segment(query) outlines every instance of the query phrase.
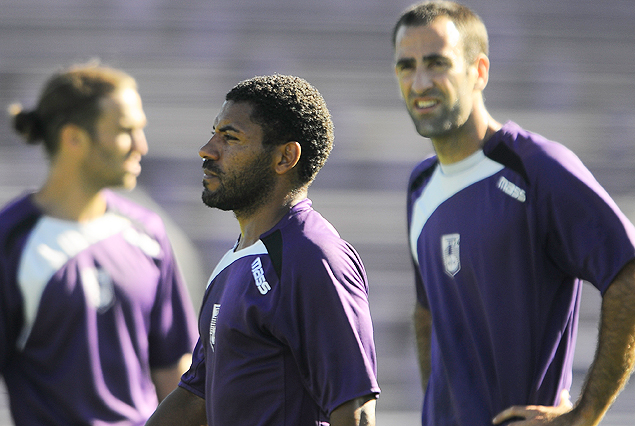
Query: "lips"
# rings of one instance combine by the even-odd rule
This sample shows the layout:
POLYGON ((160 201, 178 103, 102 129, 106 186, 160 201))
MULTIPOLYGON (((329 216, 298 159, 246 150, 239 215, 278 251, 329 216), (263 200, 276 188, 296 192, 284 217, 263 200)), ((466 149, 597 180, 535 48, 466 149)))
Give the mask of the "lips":
POLYGON ((207 177, 212 177, 217 176, 222 174, 221 170, 220 169, 216 164, 209 160, 204 160, 202 166, 204 174, 207 177))
POLYGON ((214 179, 218 179, 220 178, 216 175, 212 173, 206 172, 204 172, 203 179, 204 182, 208 182, 214 179))
POLYGON ((438 101, 434 100, 417 100, 416 102, 415 100, 415 105, 417 108, 422 109, 430 108, 438 104, 438 101))
POLYGON ((423 113, 429 112, 435 108, 441 102, 437 99, 431 98, 418 98, 414 99, 412 103, 414 110, 423 113))
POLYGON ((125 165, 125 171, 133 175, 137 176, 140 174, 141 170, 141 166, 139 162, 137 161, 128 161, 125 165))
POLYGON ((209 160, 204 160, 202 167, 203 169, 203 184, 206 188, 210 184, 212 180, 220 180, 220 176, 222 173, 219 167, 213 162, 209 160))
POLYGON ((215 170, 207 169, 203 169, 204 177, 206 179, 217 177, 218 177, 219 173, 215 170))

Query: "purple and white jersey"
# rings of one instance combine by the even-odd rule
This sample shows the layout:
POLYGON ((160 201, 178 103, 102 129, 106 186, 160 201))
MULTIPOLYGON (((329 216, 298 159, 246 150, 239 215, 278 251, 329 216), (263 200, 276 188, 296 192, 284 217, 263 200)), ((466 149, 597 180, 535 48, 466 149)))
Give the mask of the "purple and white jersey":
POLYGON ((109 191, 105 191, 108 207, 105 215, 92 221, 79 223, 45 216, 32 202, 30 195, 17 199, 0 212, 0 367, 8 388, 12 415, 17 425, 142 425, 157 407, 157 396, 149 374, 151 369, 171 366, 193 348, 196 336, 195 316, 190 300, 178 269, 161 220, 157 215, 109 191))
POLYGON ((635 256, 635 229, 577 157, 565 147, 523 130, 511 121, 492 137, 479 152, 458 163, 442 167, 434 156, 420 163, 411 174, 408 202, 409 241, 416 272, 416 288, 419 302, 430 309, 433 321, 431 354, 432 372, 424 400, 422 422, 429 426, 488 425, 496 414, 512 405, 552 405, 558 402, 560 390, 570 388, 581 291, 581 280, 587 280, 603 293, 623 266, 635 256))
POLYGON ((199 340, 195 348, 192 368, 183 377, 180 386, 205 399, 209 426, 249 425, 309 426, 328 425, 329 414, 340 404, 361 396, 380 393, 376 378, 376 360, 365 270, 357 253, 322 216, 311 208, 311 202, 307 199, 295 206, 274 228, 262 235, 258 242, 245 249, 228 251, 212 273, 199 318, 199 340))

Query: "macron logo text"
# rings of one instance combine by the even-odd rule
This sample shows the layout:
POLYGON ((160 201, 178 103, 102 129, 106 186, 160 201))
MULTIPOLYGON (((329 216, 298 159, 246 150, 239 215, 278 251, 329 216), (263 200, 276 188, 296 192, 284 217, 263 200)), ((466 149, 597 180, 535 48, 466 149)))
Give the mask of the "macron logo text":
POLYGON ((526 202, 526 193, 525 191, 506 179, 506 178, 501 176, 497 184, 497 187, 506 194, 519 201, 520 202, 526 202))
POLYGON ((256 284, 260 293, 263 295, 267 294, 271 288, 266 279, 262 265, 260 257, 259 257, 251 264, 251 270, 256 284))

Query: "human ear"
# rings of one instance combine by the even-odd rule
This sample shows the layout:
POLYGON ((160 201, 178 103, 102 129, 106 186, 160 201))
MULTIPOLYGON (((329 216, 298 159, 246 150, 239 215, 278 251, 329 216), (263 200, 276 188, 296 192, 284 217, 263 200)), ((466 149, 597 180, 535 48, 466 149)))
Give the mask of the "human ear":
POLYGON ((489 77, 489 71, 490 65, 489 58, 485 55, 481 53, 478 56, 475 63, 477 74, 477 78, 475 86, 475 89, 482 91, 484 90, 488 83, 489 77))
POLYGON ((277 147, 277 154, 275 168, 276 173, 280 174, 284 174, 295 167, 299 161, 301 154, 301 145, 297 142, 291 141, 277 147))
POLYGON ((66 124, 59 130, 59 139, 60 149, 66 151, 77 152, 84 149, 89 145, 91 140, 90 136, 86 130, 74 124, 66 124))

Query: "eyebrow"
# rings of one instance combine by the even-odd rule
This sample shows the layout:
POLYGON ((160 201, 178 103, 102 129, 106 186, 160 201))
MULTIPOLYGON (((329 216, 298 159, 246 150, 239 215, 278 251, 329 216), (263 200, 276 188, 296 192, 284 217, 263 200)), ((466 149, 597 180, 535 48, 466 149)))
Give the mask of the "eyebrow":
MULTIPOLYGON (((444 55, 434 53, 436 54, 427 55, 422 58, 423 63, 426 63, 438 60, 449 62, 452 60, 444 55)), ((404 66, 411 65, 416 62, 416 59, 412 57, 404 57, 406 58, 401 58, 396 61, 395 66, 400 67, 404 66)))
POLYGON ((427 62, 435 60, 440 60, 449 61, 449 58, 443 55, 439 54, 432 54, 430 55, 424 56, 423 59, 424 62, 427 62))
POLYGON ((214 128, 217 132, 226 132, 228 131, 237 133, 241 133, 242 132, 231 125, 226 125, 219 128, 215 128, 217 127, 215 125, 214 128))
POLYGON ((397 60, 395 64, 396 67, 403 67, 403 66, 412 64, 417 61, 414 60, 416 59, 410 58, 401 58, 397 60))

